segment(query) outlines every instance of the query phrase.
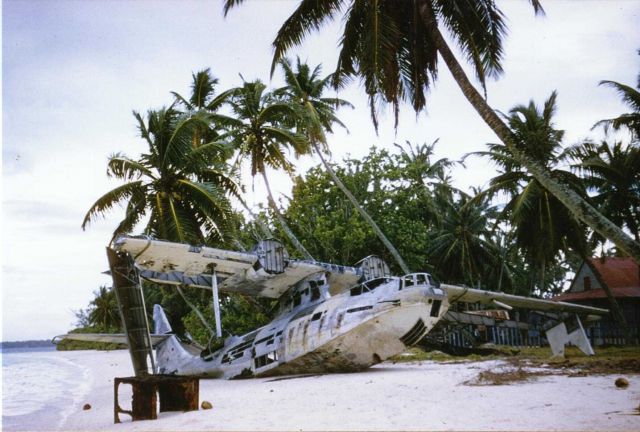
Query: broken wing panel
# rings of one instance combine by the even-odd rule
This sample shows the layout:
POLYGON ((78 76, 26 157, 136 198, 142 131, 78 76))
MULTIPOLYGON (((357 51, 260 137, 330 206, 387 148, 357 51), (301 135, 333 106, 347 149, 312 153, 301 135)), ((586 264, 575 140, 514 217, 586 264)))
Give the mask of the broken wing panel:
POLYGON ((491 304, 499 306, 499 302, 514 307, 553 312, 565 312, 583 314, 592 314, 601 315, 608 314, 609 310, 599 308, 569 303, 511 295, 499 292, 494 292, 475 289, 445 284, 441 284, 441 288, 446 292, 450 303, 458 302, 491 304))
POLYGON ((286 267, 282 273, 268 273, 262 266, 258 255, 254 253, 239 252, 206 247, 201 247, 144 238, 122 237, 115 242, 116 249, 129 252, 134 259, 142 277, 158 283, 189 286, 210 289, 212 284, 212 272, 214 267, 218 278, 218 286, 221 291, 241 293, 256 296, 278 298, 292 286, 306 277, 319 272, 329 272, 329 283, 338 290, 347 288, 357 282, 361 274, 359 269, 316 262, 288 260, 286 267))

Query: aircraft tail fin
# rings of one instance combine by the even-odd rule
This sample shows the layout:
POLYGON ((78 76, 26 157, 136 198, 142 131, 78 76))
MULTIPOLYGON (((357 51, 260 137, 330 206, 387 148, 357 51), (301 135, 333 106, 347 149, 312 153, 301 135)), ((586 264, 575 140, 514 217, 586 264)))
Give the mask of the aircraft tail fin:
POLYGON ((163 309, 159 304, 155 304, 153 309, 154 331, 155 334, 167 334, 172 332, 171 326, 163 309))

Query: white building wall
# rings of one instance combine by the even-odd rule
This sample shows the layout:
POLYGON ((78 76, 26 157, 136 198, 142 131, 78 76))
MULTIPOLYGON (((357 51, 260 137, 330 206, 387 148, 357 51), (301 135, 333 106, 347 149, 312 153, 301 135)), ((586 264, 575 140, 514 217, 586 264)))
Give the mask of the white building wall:
POLYGON ((594 273, 590 267, 584 262, 579 271, 574 279, 570 288, 568 292, 580 292, 584 291, 584 281, 585 277, 589 277, 591 282, 591 289, 601 289, 602 287, 594 273))

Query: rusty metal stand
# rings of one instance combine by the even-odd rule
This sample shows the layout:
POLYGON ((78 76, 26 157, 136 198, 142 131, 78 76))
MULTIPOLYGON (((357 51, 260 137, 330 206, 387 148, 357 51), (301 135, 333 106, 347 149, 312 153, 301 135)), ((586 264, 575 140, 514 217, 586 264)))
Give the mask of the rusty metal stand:
POLYGON ((147 375, 149 376, 114 378, 114 423, 120 423, 119 414, 123 413, 132 416, 132 421, 143 420, 153 420, 157 418, 157 397, 159 393, 160 405, 159 412, 172 411, 191 411, 198 410, 199 396, 199 378, 162 375, 147 375), (122 383, 131 385, 133 392, 131 411, 122 409, 119 404, 118 389, 122 383))

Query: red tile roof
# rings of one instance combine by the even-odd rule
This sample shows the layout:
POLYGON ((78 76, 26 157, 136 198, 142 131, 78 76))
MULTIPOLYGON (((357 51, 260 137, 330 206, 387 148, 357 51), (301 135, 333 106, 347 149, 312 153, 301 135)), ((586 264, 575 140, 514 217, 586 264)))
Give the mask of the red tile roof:
MULTIPOLYGON (((596 274, 596 276, 612 290, 614 297, 619 298, 640 297, 640 267, 632 258, 608 257, 604 259, 598 258, 589 258, 588 264, 596 274)), ((568 301, 588 299, 606 298, 606 294, 603 289, 592 289, 592 290, 577 292, 569 292, 553 297, 553 300, 560 301, 568 301)))
POLYGON ((599 275, 602 281, 610 288, 636 287, 640 287, 640 269, 637 263, 631 258, 609 257, 604 259, 596 258, 589 259, 589 264, 599 275))

